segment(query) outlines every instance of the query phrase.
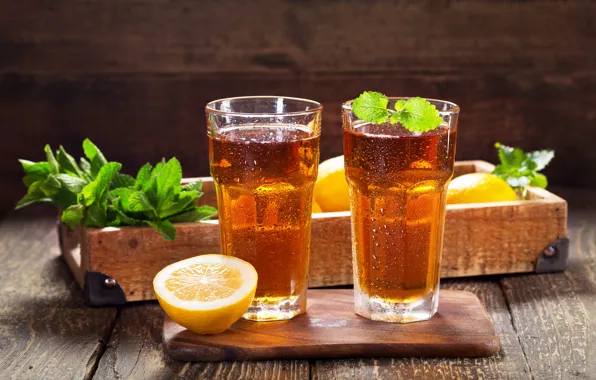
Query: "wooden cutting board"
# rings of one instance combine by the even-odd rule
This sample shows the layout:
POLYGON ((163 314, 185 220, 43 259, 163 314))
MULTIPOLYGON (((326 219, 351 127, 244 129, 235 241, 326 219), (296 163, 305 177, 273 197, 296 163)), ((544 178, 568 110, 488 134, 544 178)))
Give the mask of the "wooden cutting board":
POLYGON ((219 361, 306 358, 370 357, 416 356, 427 357, 473 357, 494 355, 500 348, 499 340, 482 304, 474 294, 462 291, 442 290, 440 294, 439 310, 431 320, 417 323, 399 324, 372 321, 356 315, 353 308, 353 290, 308 290, 308 312, 289 321, 271 322, 255 322, 240 320, 223 333, 215 335, 199 335, 188 330, 166 317, 163 328, 163 342, 165 351, 175 359, 189 361, 219 361))

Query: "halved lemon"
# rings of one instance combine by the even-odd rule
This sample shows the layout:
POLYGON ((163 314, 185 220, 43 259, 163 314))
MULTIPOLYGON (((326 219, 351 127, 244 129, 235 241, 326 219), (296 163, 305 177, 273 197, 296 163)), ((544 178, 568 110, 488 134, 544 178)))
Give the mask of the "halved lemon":
POLYGON ((199 334, 216 334, 224 331, 241 317, 248 308, 253 299, 256 289, 258 277, 256 270, 250 263, 235 257, 216 254, 209 254, 186 259, 167 266, 156 275, 153 282, 155 294, 161 306, 169 317, 182 326, 199 334))

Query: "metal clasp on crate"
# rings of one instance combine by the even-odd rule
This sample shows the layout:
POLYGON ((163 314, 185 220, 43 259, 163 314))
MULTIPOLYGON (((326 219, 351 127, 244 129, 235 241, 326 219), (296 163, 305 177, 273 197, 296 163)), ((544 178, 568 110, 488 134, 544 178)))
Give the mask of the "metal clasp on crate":
POLYGON ((537 273, 544 273, 562 271, 566 269, 568 265, 569 249, 569 238, 565 237, 557 240, 548 245, 541 253, 537 261, 535 271, 537 273))
POLYGON ((86 301, 92 306, 113 306, 124 305, 126 302, 126 298, 124 292, 116 280, 99 272, 87 271, 85 275, 84 292, 86 301))

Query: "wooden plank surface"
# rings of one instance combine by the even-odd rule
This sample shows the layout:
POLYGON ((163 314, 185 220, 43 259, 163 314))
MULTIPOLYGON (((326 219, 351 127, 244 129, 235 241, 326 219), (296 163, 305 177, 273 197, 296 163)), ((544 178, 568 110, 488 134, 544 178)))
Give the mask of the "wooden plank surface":
POLYGON ((143 72, 155 73, 206 72, 261 72, 274 70, 288 72, 403 71, 413 73, 423 71, 449 75, 456 71, 510 72, 563 71, 567 73, 594 70, 593 40, 596 36, 596 26, 592 21, 596 5, 589 1, 514 1, 500 2, 478 1, 423 1, 409 2, 390 0, 363 2, 359 0, 306 2, 258 0, 250 2, 222 1, 205 4, 191 0, 131 1, 110 0, 98 2, 65 1, 58 4, 29 0, 16 2, 2 2, 0 9, 0 45, 5 51, 0 60, 0 72, 45 73, 120 73, 143 72))
MULTIPOLYGON (((579 204, 586 205, 595 204, 596 192, 583 192, 579 197, 570 201, 569 236, 571 240, 569 267, 564 273, 535 276, 531 275, 504 277, 500 281, 505 293, 513 321, 533 377, 540 379, 594 378, 596 369, 596 208, 577 210, 579 204)), ((570 197, 574 194, 568 193, 570 197)))
POLYGON ((163 312, 157 303, 152 302, 123 308, 119 315, 107 349, 100 362, 94 379, 158 379, 175 377, 179 379, 279 379, 296 380, 309 378, 309 365, 307 361, 289 360, 250 362, 194 363, 175 361, 164 353, 162 343, 163 312))
POLYGON ((439 309, 434 317, 425 322, 404 324, 375 322, 354 314, 354 292, 350 289, 313 289, 308 292, 308 312, 289 321, 257 324, 251 321, 240 320, 223 333, 215 335, 200 335, 190 331, 168 318, 164 321, 164 348, 173 358, 190 361, 256 360, 277 359, 363 357, 393 356, 444 357, 473 357, 490 356, 499 350, 499 340, 483 306, 475 295, 470 292, 443 290, 440 295, 439 309))
POLYGON ((488 280, 450 280, 443 283, 444 288, 470 291, 476 294, 484 304, 501 342, 501 351, 495 356, 486 358, 448 359, 394 358, 329 360, 318 360, 313 362, 311 369, 312 378, 318 380, 342 379, 346 378, 355 379, 430 379, 434 380, 467 379, 530 379, 529 370, 510 318, 502 291, 496 282, 488 280))
POLYGON ((0 379, 87 379, 91 377, 104 350, 115 320, 116 312, 115 308, 89 309, 83 303, 83 294, 59 254, 54 216, 43 218, 29 219, 20 215, 2 221, 0 227, 0 379))

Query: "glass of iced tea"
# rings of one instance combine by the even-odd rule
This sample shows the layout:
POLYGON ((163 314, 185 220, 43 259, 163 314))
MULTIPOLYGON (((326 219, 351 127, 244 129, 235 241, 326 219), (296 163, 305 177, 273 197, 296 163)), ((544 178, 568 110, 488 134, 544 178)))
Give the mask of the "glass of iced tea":
MULTIPOLYGON (((376 124, 363 122, 352 111, 352 101, 343 104, 342 110, 344 141, 345 170, 350 192, 353 251, 355 306, 356 313, 371 320, 405 323, 430 319, 438 309, 440 265, 444 225, 447 187, 453 174, 459 106, 449 102, 426 99, 436 107, 444 122, 434 130, 423 133, 411 132, 399 124, 386 123, 376 124)), ((397 100, 406 98, 389 98, 388 108, 392 110, 397 100)))
POLYGON ((221 243, 221 252, 250 262, 256 269, 259 276, 255 299, 243 317, 250 320, 263 321, 290 319, 306 311, 310 245, 310 231, 313 191, 318 169, 322 106, 317 102, 304 99, 274 96, 257 96, 222 99, 211 102, 206 106, 210 169, 217 190, 221 243))

